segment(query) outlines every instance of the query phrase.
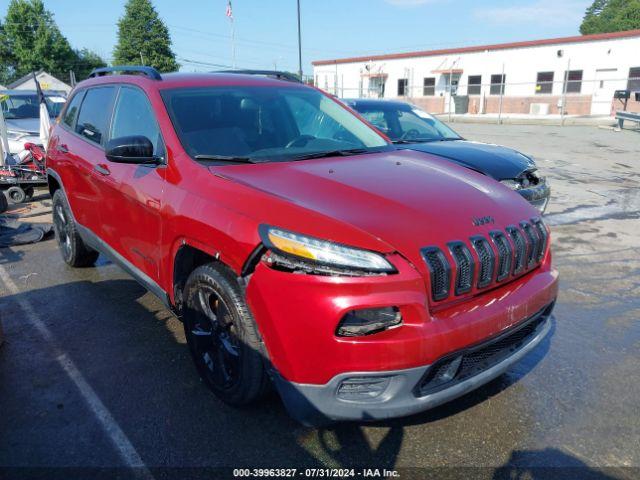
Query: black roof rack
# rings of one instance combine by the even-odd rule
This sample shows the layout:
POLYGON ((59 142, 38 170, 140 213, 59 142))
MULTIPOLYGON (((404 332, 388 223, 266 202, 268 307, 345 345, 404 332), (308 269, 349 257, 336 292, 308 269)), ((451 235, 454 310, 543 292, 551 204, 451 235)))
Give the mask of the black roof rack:
POLYGON ((277 79, 290 81, 299 83, 303 83, 297 76, 288 72, 272 70, 222 70, 211 72, 214 73, 237 74, 258 75, 273 77, 277 79))
POLYGON ((139 73, 144 75, 154 80, 163 80, 160 74, 155 68, 147 66, 123 65, 122 66, 106 67, 94 69, 89 75, 89 78, 99 77, 111 73, 125 72, 126 73, 139 73))

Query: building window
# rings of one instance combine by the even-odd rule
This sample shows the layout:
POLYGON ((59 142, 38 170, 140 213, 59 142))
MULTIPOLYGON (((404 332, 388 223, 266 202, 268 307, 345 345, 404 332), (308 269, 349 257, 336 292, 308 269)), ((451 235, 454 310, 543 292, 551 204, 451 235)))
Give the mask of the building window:
POLYGON ((551 94, 553 90, 553 84, 554 72, 539 72, 537 75, 537 79, 535 91, 536 94, 551 94))
POLYGON ((467 90, 468 95, 481 95, 481 87, 482 79, 481 75, 476 75, 474 76, 468 76, 468 92, 467 90))
POLYGON ((506 79, 506 75, 502 74, 495 74, 491 76, 490 95, 504 95, 506 79))
POLYGON ((583 75, 583 70, 574 70, 572 71, 565 72, 565 83, 564 88, 566 93, 581 93, 581 87, 583 75))
POLYGON ((402 79, 398 79, 398 96, 404 96, 408 95, 408 79, 404 78, 400 78, 402 79))
POLYGON ((631 91, 640 91, 640 67, 635 67, 630 69, 628 82, 627 89, 631 91))
POLYGON ((435 77, 426 77, 423 81, 423 95, 426 96, 434 96, 435 94, 435 77))

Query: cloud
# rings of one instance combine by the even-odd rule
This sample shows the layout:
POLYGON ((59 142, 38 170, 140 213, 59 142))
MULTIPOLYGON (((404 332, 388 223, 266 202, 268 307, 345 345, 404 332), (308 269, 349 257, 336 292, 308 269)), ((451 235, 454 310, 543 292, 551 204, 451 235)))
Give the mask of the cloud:
POLYGON ((592 2, 592 0, 537 0, 532 3, 500 7, 486 8, 479 8, 474 11, 474 16, 479 19, 495 24, 531 24, 539 22, 548 25, 573 25, 578 26, 583 18, 585 10, 592 2))
POLYGON ((414 7, 422 5, 429 3, 432 3, 438 0, 383 0, 387 3, 394 6, 403 7, 414 7))

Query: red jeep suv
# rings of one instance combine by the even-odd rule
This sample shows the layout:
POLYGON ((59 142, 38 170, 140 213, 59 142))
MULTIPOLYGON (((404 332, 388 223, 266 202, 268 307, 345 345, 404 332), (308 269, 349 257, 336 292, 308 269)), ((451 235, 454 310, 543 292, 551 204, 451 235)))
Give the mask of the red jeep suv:
POLYGON ((74 267, 93 265, 100 251, 160 298, 182 319, 189 350, 206 385, 223 400, 235 406, 252 402, 274 384, 291 415, 308 424, 330 420, 372 420, 412 414, 451 400, 497 377, 539 343, 550 332, 558 275, 551 262, 549 231, 534 208, 509 188, 487 177, 430 154, 398 149, 342 103, 279 72, 259 72, 161 75, 149 66, 99 69, 76 87, 51 134, 47 162, 57 240, 65 262, 74 267))

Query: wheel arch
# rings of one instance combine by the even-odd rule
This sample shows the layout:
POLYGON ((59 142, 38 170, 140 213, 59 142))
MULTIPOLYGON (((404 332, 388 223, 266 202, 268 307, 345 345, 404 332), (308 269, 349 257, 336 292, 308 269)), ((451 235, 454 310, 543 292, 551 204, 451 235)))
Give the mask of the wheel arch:
POLYGON ((59 180, 56 175, 51 173, 51 171, 50 170, 47 174, 47 180, 49 192, 52 198, 55 193, 58 190, 62 188, 62 186, 59 180))
POLYGON ((182 300, 182 291, 190 274, 197 268, 202 265, 209 263, 217 263, 223 265, 231 272, 239 278, 245 278, 251 274, 265 250, 264 246, 260 244, 250 253, 239 268, 234 267, 221 253, 213 248, 191 240, 184 239, 174 246, 172 255, 171 278, 171 288, 170 293, 171 302, 179 312, 182 300))

